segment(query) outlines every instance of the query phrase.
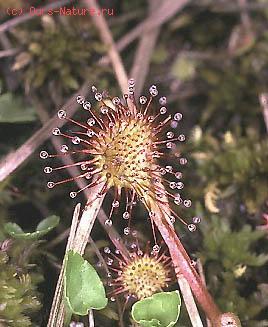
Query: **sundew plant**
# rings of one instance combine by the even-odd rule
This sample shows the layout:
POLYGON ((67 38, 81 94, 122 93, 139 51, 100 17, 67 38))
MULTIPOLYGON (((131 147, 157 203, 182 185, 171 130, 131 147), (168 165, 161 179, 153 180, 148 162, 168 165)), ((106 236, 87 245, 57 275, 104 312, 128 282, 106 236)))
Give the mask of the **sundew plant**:
MULTIPOLYGON (((197 298, 212 321, 220 321, 221 315, 219 310, 206 290, 195 269, 194 265, 183 248, 173 226, 176 219, 180 220, 190 232, 194 232, 199 221, 200 217, 193 217, 192 222, 188 223, 179 216, 170 205, 191 207, 191 199, 184 199, 179 191, 184 187, 181 171, 174 169, 173 164, 161 166, 161 158, 166 157, 180 166, 187 164, 187 159, 182 156, 178 148, 178 142, 185 142, 185 135, 177 133, 179 123, 182 119, 182 114, 178 112, 172 117, 169 113, 167 107, 167 100, 165 96, 158 97, 158 91, 155 85, 150 86, 148 96, 143 95, 135 100, 135 81, 131 78, 128 82, 128 93, 123 95, 122 100, 118 97, 111 97, 107 91, 100 92, 95 86, 91 87, 95 104, 78 94, 76 100, 88 114, 84 121, 78 121, 68 116, 67 112, 62 109, 58 111, 58 118, 68 121, 71 125, 68 133, 57 127, 53 129, 52 134, 56 136, 62 136, 67 142, 61 145, 59 154, 50 154, 44 150, 40 152, 40 158, 50 161, 55 158, 70 155, 74 158, 72 164, 60 166, 46 166, 43 171, 47 174, 51 174, 56 171, 76 166, 80 167, 81 173, 77 176, 57 181, 48 181, 46 187, 50 188, 82 178, 86 179, 86 185, 78 190, 70 192, 70 197, 75 198, 78 194, 86 189, 90 189, 90 198, 86 203, 84 210, 88 211, 95 206, 98 199, 104 198, 110 189, 113 191, 113 197, 105 225, 111 228, 114 219, 120 218, 129 221, 124 230, 124 235, 129 235, 131 231, 131 220, 134 220, 133 207, 139 201, 145 206, 150 221, 155 244, 152 248, 152 256, 144 255, 142 251, 138 253, 132 253, 122 261, 117 259, 122 269, 117 278, 109 285, 117 287, 114 291, 115 295, 125 292, 137 299, 143 299, 148 297, 167 286, 170 279, 169 272, 165 267, 166 259, 173 268, 177 277, 184 274, 188 283, 193 281, 197 284, 192 286, 193 292, 197 292, 197 298), (171 258, 157 255, 160 249, 157 239, 155 226, 160 233, 169 250, 171 258)), ((107 264, 112 265, 114 259, 108 258, 107 264)))
MULTIPOLYGON (((97 185, 101 185, 100 190, 86 206, 90 206, 92 202, 112 188, 114 193, 114 197, 106 224, 111 225, 113 213, 121 205, 125 208, 122 217, 130 220, 133 203, 138 200, 144 204, 151 219, 154 215, 153 209, 154 203, 163 205, 163 210, 169 217, 171 224, 176 218, 181 220, 191 232, 197 229, 193 223, 188 224, 184 221, 170 208, 168 200, 172 201, 175 205, 182 205, 187 208, 191 206, 191 199, 182 199, 179 190, 183 189, 184 185, 181 181, 182 175, 181 171, 176 171, 172 165, 161 166, 161 158, 169 158, 181 166, 187 164, 187 159, 182 157, 177 147, 177 143, 185 141, 185 134, 175 135, 175 129, 182 118, 182 113, 176 113, 172 118, 166 107, 166 97, 160 97, 157 104, 153 100, 158 94, 156 86, 152 85, 149 91, 149 97, 140 96, 137 103, 134 99, 134 80, 129 80, 129 93, 124 95, 124 104, 119 97, 111 98, 107 92, 98 92, 96 87, 92 86, 94 97, 99 103, 99 109, 92 107, 91 102, 87 101, 81 96, 77 95, 77 101, 89 114, 85 121, 80 122, 68 117, 66 111, 62 110, 57 111, 59 119, 64 119, 72 123, 71 133, 62 132, 59 128, 53 129, 52 134, 62 136, 70 143, 61 145, 60 154, 49 154, 45 151, 41 151, 40 158, 45 159, 63 156, 70 154, 76 156, 72 165, 55 167, 46 166, 43 172, 50 174, 55 171, 74 166, 80 166, 82 173, 74 178, 58 181, 51 181, 47 183, 48 188, 52 188, 57 185, 72 181, 78 178, 85 178, 88 182, 84 188, 70 192, 70 197, 74 198, 86 188, 90 188, 97 185), (121 200, 124 195, 125 201, 121 200)), ((198 223, 199 219, 195 217, 194 222, 198 223)))

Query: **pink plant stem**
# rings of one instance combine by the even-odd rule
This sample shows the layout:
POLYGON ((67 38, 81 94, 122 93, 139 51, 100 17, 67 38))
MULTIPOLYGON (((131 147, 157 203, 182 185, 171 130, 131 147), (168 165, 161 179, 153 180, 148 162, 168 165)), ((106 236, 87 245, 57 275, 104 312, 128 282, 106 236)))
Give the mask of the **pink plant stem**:
POLYGON ((218 308, 214 302, 211 296, 203 284, 200 277, 194 268, 191 264, 191 261, 187 253, 179 239, 171 223, 170 224, 160 208, 154 208, 154 212, 156 213, 154 217, 154 221, 157 227, 169 249, 170 253, 174 266, 176 275, 183 274, 183 275, 191 287, 193 293, 196 299, 200 305, 211 322, 215 322, 221 314, 220 310, 218 308))

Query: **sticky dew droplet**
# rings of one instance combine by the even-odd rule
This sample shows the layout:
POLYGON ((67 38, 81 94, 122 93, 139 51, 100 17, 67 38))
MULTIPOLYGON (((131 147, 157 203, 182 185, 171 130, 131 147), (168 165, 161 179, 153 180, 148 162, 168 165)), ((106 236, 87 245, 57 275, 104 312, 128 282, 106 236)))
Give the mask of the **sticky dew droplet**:
POLYGON ((47 151, 41 151, 40 154, 40 158, 42 159, 46 159, 50 156, 49 155, 47 151))
POLYGON ((81 141, 81 139, 77 136, 76 136, 72 138, 72 143, 76 145, 80 143, 81 141))
POLYGON ((159 111, 161 115, 165 114, 167 112, 167 108, 163 106, 164 107, 161 107, 159 111))
POLYGON ((53 171, 52 167, 45 167, 44 169, 44 173, 49 174, 53 171))
POLYGON ((147 97, 143 95, 141 97, 140 95, 139 101, 141 105, 142 103, 142 105, 146 103, 147 101, 147 97))
POLYGON ((98 92, 99 93, 95 93, 95 98, 97 101, 101 101, 102 99, 102 94, 98 92))
POLYGON ((75 198, 77 196, 77 192, 70 192, 70 194, 69 194, 71 198, 75 198))
POLYGON ((130 218, 130 216, 129 211, 128 213, 127 211, 123 213, 123 219, 127 219, 126 220, 130 218))
POLYGON ((183 117, 181 113, 175 113, 174 118, 175 121, 180 121, 182 118, 183 117))
POLYGON ((61 133, 59 128, 55 128, 52 130, 52 134, 56 136, 60 135, 61 133))
POLYGON ((184 206, 188 208, 190 207, 192 203, 190 199, 187 199, 183 201, 184 206))
POLYGON ((112 103, 115 105, 119 105, 121 101, 119 97, 115 97, 112 99, 112 103))
POLYGON ((80 95, 79 94, 76 98, 77 103, 81 105, 83 105, 85 100, 85 97, 80 95))
POLYGON ((60 148, 60 151, 63 153, 67 153, 69 149, 67 145, 63 144, 60 148))
POLYGON ((87 120, 87 124, 90 126, 94 126, 95 125, 95 121, 94 118, 90 118, 87 120))
POLYGON ((116 200, 112 202, 112 207, 117 208, 118 208, 120 204, 119 201, 116 200))
POLYGON ((105 220, 105 224, 107 227, 111 227, 112 225, 112 220, 108 219, 105 220))
POLYGON ((194 232, 196 229, 196 225, 194 224, 188 224, 187 227, 190 232, 194 232))
POLYGON ((55 183, 51 181, 47 182, 47 187, 49 188, 53 188, 55 185, 55 183))
POLYGON ((83 109, 88 110, 92 109, 91 108, 91 103, 89 101, 85 101, 83 104, 83 109))
POLYGON ((109 254, 111 253, 111 251, 109 247, 104 247, 104 253, 109 254))
POLYGON ((167 138, 170 139, 174 137, 174 133, 170 131, 166 133, 167 138))
POLYGON ((124 233, 125 235, 129 235, 130 233, 130 229, 131 228, 128 227, 124 228, 124 233))
POLYGON ((160 246, 156 244, 155 244, 152 249, 153 249, 154 254, 155 253, 159 253, 160 249, 160 246))
POLYGON ((59 119, 63 119, 66 118, 67 114, 65 110, 59 110, 58 113, 58 117, 59 119))
POLYGON ((152 85, 149 89, 149 93, 154 97, 158 95, 158 91, 155 85, 152 85))

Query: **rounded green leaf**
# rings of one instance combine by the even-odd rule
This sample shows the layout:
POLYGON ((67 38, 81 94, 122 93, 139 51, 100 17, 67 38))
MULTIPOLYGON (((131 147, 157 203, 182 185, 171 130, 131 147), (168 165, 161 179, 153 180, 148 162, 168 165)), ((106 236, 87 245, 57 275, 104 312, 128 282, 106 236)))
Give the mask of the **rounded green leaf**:
POLYGON ((21 228, 20 226, 15 223, 8 223, 4 225, 4 228, 6 232, 7 233, 14 238, 19 239, 27 239, 32 240, 37 239, 43 236, 49 232, 58 225, 60 218, 57 216, 53 215, 41 221, 38 225, 35 232, 30 233, 32 232, 24 232, 21 228))
POLYGON ((174 326, 178 319, 180 313, 181 301, 180 295, 178 291, 174 291, 172 292, 165 292, 157 293, 152 296, 145 299, 137 302, 133 305, 131 313, 133 319, 143 327, 170 327, 174 326))
POLYGON ((36 114, 34 108, 29 106, 24 103, 23 102, 22 98, 18 97, 16 97, 12 94, 10 93, 6 93, 0 96, 0 123, 24 123, 31 122, 36 120, 36 114))
POLYGON ((88 314, 88 310, 95 309, 99 310, 102 309, 106 306, 108 301, 105 294, 105 290, 103 285, 96 271, 87 261, 83 259, 81 255, 73 251, 69 251, 67 255, 65 260, 64 285, 64 295, 65 301, 69 309, 72 313, 80 315, 84 315, 88 314))

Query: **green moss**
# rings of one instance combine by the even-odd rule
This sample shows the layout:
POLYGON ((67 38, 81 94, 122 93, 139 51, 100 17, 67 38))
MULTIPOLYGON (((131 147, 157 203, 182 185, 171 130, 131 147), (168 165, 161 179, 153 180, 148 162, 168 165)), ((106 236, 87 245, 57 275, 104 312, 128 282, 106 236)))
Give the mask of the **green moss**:
POLYGON ((3 326, 20 327, 25 327, 32 326, 31 315, 40 310, 41 306, 40 300, 40 296, 37 290, 37 285, 42 280, 42 276, 38 273, 32 272, 29 265, 27 265, 27 260, 25 256, 21 262, 19 254, 18 249, 23 252, 23 244, 16 243, 18 244, 9 245, 8 251, 0 250, 0 320, 3 326), (19 266, 19 262, 23 264, 19 266))
POLYGON ((209 220, 203 222, 201 229, 204 236, 202 250, 198 253, 205 268, 208 282, 208 286, 214 294, 215 298, 223 312, 234 312, 240 317, 241 321, 250 321, 257 316, 266 305, 265 301, 255 301, 261 295, 250 284, 251 275, 256 272, 256 267, 263 267, 268 260, 268 255, 263 253, 257 254, 254 249, 258 241, 265 237, 264 231, 255 231, 248 225, 244 225, 239 231, 232 231, 230 225, 227 220, 222 217, 212 215, 209 220))
POLYGON ((201 142, 196 142, 191 149, 191 155, 195 160, 197 172, 202 178, 204 187, 215 182, 223 195, 226 191, 229 197, 236 196, 238 191, 241 201, 250 213, 255 213, 266 199, 267 195, 266 190, 266 186, 268 182, 268 144, 267 140, 261 140, 255 135, 248 133, 247 137, 235 136, 229 132, 225 134, 224 139, 220 140, 208 134, 203 134, 201 142))
MULTIPOLYGON (((22 45, 22 50, 15 59, 13 70, 23 70, 23 77, 26 89, 37 89, 45 85, 49 87, 53 86, 56 90, 61 91, 76 90, 84 79, 89 78, 92 80, 97 80, 103 72, 109 71, 109 69, 93 64, 100 55, 104 53, 105 47, 98 42, 95 31, 90 23, 83 27, 81 22, 74 26, 70 26, 71 18, 65 22, 65 24, 56 23, 52 17, 48 16, 42 16, 42 26, 39 30, 37 29, 30 33, 25 30, 16 30, 16 37, 22 45)), ((77 21, 82 18, 76 17, 77 21)))

